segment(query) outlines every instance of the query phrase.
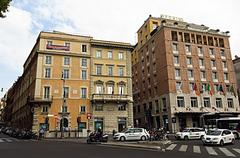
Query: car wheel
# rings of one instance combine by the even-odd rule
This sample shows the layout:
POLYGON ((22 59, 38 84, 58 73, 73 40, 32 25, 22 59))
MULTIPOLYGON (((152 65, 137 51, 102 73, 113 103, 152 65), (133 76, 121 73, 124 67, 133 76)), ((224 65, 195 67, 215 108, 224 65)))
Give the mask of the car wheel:
POLYGON ((235 139, 239 139, 237 138, 239 137, 237 133, 233 133, 235 139))
POLYGON ((184 136, 184 140, 188 140, 189 139, 188 136, 184 136))
POLYGON ((141 141, 145 141, 146 139, 145 135, 144 137, 143 135, 141 138, 141 141))
POLYGON ((123 136, 121 136, 120 139, 120 141, 125 141, 125 137, 123 136))
POLYGON ((222 139, 220 142, 220 146, 223 146, 224 145, 224 141, 222 139))
POLYGON ((231 144, 235 144, 235 139, 232 139, 231 144))

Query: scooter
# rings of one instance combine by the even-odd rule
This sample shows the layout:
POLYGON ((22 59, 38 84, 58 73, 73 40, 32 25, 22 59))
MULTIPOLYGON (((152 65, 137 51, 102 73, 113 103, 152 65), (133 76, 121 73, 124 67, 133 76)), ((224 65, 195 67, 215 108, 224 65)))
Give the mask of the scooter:
POLYGON ((95 142, 107 142, 108 140, 108 135, 106 134, 102 134, 98 132, 94 132, 90 133, 88 138, 87 141, 88 144, 95 142))

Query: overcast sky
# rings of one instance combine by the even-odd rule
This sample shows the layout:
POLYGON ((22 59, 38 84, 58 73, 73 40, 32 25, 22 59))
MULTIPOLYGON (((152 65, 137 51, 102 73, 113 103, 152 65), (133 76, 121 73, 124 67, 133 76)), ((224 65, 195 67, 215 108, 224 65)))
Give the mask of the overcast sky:
POLYGON ((32 48, 40 31, 50 31, 55 30, 62 31, 69 33, 84 35, 89 35, 97 39, 109 40, 127 42, 134 44, 136 43, 136 32, 150 14, 155 17, 158 17, 162 14, 184 18, 184 21, 199 24, 203 24, 211 28, 223 31, 230 31, 230 41, 232 57, 238 54, 240 57, 240 21, 238 16, 240 15, 240 0, 117 0, 31 0, 13 0, 6 18, 0 20, 0 88, 4 88, 4 92, 0 92, 0 98, 6 92, 22 73, 23 69, 23 64, 32 48))

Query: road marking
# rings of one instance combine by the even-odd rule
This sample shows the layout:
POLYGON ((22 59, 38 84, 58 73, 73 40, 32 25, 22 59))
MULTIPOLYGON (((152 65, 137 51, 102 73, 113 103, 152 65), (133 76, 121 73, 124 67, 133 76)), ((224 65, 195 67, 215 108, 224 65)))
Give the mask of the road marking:
POLYGON ((1 138, 0 140, 0 143, 4 142, 1 138))
POLYGON ((8 142, 14 142, 10 139, 4 139, 8 142))
POLYGON ((233 150, 240 154, 240 149, 234 148, 233 150))
POLYGON ((193 146, 193 152, 196 153, 201 153, 200 148, 200 146, 193 146))
POLYGON ((212 147, 205 147, 207 151, 210 155, 218 155, 212 147))
POLYGON ((181 151, 186 152, 188 147, 188 145, 181 145, 180 149, 178 150, 181 151))
POLYGON ((165 149, 167 150, 172 150, 178 145, 176 144, 170 144, 172 145, 168 146, 169 147, 165 149))
POLYGON ((236 156, 227 149, 225 148, 218 148, 227 156, 236 157, 236 156))

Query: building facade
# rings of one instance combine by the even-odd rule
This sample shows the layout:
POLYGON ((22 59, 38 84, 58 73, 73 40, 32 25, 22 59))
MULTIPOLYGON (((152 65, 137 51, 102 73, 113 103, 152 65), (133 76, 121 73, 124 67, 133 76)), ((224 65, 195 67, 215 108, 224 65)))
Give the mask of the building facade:
POLYGON ((226 114, 230 116, 237 116, 240 112, 238 98, 235 94, 236 90, 236 82, 229 44, 228 36, 228 32, 221 32, 218 30, 212 30, 205 26, 184 22, 183 19, 169 16, 153 17, 149 17, 140 28, 138 31, 138 42, 132 54, 133 97, 134 99, 134 122, 135 126, 143 126, 147 128, 153 128, 166 127, 169 131, 174 132, 186 127, 194 127, 201 126, 202 123, 200 118, 208 113, 211 117, 219 117, 226 114))
MULTIPOLYGON (((237 82, 237 87, 238 97, 240 97, 240 57, 236 56, 235 55, 235 59, 233 61, 235 73, 237 82)), ((240 105, 240 101, 239 99, 239 103, 240 105)))
MULTIPOLYGON (((64 134, 63 131, 80 131, 86 134, 86 130, 94 130, 94 122, 92 119, 98 119, 93 115, 95 114, 92 107, 94 97, 93 93, 94 80, 106 81, 101 79, 101 75, 92 74, 94 67, 90 67, 94 64, 94 57, 91 56, 96 49, 91 44, 96 43, 92 37, 75 35, 58 32, 41 32, 38 37, 37 41, 33 48, 24 65, 24 70, 23 74, 10 89, 12 95, 8 95, 7 100, 7 107, 11 107, 11 118, 8 119, 14 127, 31 129, 37 132, 40 128, 44 128, 47 132, 47 136, 52 137, 64 134), (55 132, 60 130, 60 133, 55 132)), ((111 49, 115 51, 114 56, 119 51, 123 50, 126 55, 130 54, 132 48, 130 44, 118 43, 118 50, 111 46, 111 49)), ((104 119, 103 130, 113 130, 113 126, 108 124, 110 120, 106 121, 104 119)), ((122 113, 118 113, 118 116, 113 115, 110 119, 115 119, 112 117, 120 117, 122 113)), ((131 93, 124 93, 129 95, 128 100, 131 103, 131 93)), ((118 76, 111 80, 117 83, 118 76)), ((128 110, 122 117, 128 117, 128 110)), ((108 113, 104 113, 106 118, 108 113)), ((101 47, 105 49, 105 46, 99 46, 101 47)), ((131 68, 131 61, 129 66, 131 68)))

